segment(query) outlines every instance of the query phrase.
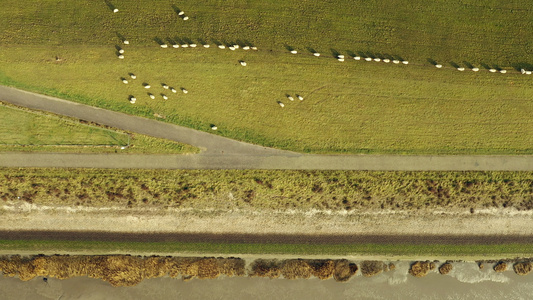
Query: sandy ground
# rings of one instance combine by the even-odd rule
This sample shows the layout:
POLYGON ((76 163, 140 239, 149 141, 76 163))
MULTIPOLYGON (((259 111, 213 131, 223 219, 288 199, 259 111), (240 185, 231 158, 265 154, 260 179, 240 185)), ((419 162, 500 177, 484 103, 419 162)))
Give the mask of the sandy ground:
POLYGON ((0 299, 158 299, 514 299, 529 299, 533 292, 533 275, 519 276, 510 271, 496 273, 487 268, 481 270, 473 263, 456 263, 451 273, 444 276, 434 272, 423 278, 415 278, 407 274, 408 262, 398 262, 396 270, 368 278, 358 275, 345 283, 340 283, 333 280, 320 280, 316 279, 300 280, 253 278, 225 278, 184 281, 167 277, 147 280, 134 287, 113 287, 103 281, 82 277, 65 280, 49 278, 47 283, 39 277, 24 283, 16 278, 8 278, 0 277, 0 299))
POLYGON ((533 212, 520 212, 513 209, 506 209, 478 211, 472 214, 468 211, 362 211, 342 212, 320 211, 224 211, 202 210, 148 210, 78 207, 53 207, 39 206, 21 203, 5 203, 1 208, 0 230, 43 230, 66 231, 96 231, 146 233, 164 232, 171 233, 216 233, 239 234, 282 234, 345 235, 372 234, 406 235, 533 235, 533 226, 530 226, 533 219, 533 212))

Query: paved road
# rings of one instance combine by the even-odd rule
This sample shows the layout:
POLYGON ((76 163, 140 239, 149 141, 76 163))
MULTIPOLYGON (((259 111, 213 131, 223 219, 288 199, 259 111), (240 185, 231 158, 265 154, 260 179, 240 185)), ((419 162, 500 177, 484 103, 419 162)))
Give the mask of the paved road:
POLYGON ((200 154, 188 155, 162 155, 76 154, 14 153, 0 153, 0 166, 9 167, 78 167, 119 168, 159 168, 182 169, 288 169, 353 170, 480 170, 533 171, 533 156, 413 156, 391 155, 308 155, 258 146, 191 129, 149 119, 133 116, 7 87, 0 86, 0 100, 28 108, 42 110, 107 125, 125 130, 168 139, 196 146, 204 150, 200 154))

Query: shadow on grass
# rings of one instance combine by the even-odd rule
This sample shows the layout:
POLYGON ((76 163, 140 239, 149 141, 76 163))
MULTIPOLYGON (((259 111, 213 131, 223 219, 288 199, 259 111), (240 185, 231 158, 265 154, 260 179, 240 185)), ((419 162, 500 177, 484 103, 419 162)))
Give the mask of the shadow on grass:
POLYGON ((335 49, 331 48, 330 49, 330 50, 332 54, 333 57, 336 58, 341 54, 340 52, 335 49))
POLYGON ((533 70, 533 64, 524 62, 520 62, 518 63, 512 64, 512 67, 517 71, 521 72, 522 68, 524 70, 530 71, 533 70))
POLYGON ((165 44, 165 43, 161 38, 157 37, 156 36, 153 40, 160 45, 160 46, 165 44))
POLYGON ((183 11, 174 4, 171 5, 171 6, 174 11, 177 15, 181 17, 180 13, 182 13, 183 16, 183 11))
POLYGON ((434 66, 436 66, 438 64, 435 60, 431 58, 427 58, 427 61, 434 66))
POLYGON ((104 1, 106 5, 109 9, 110 11, 114 12, 116 8, 110 1, 106 0, 104 0, 104 1))
POLYGON ((453 61, 449 62, 449 64, 453 67, 457 69, 458 68, 460 68, 460 66, 456 63, 453 61))
POLYGON ((473 64, 467 61, 463 61, 462 63, 468 68, 471 69, 475 68, 473 64))

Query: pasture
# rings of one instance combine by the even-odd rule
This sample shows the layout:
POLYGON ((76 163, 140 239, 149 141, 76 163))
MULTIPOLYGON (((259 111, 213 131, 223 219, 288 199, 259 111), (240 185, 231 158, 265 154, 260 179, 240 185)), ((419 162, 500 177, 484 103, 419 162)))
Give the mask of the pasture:
POLYGON ((533 76, 520 74, 520 69, 532 70, 533 56, 529 51, 532 38, 529 1, 517 0, 503 3, 471 1, 295 1, 236 1, 111 1, 120 11, 113 14, 103 1, 6 1, 7 10, 0 11, 0 27, 4 29, 0 42, 0 83, 114 110, 166 121, 253 143, 301 152, 324 153, 475 154, 533 154, 533 76), (352 56, 406 59, 410 64, 356 61, 352 56), (172 48, 170 40, 199 44, 194 48, 172 48), (216 47, 215 42, 230 44, 241 43, 241 48, 234 51, 216 47), (173 8, 174 3, 190 17, 186 22, 180 18, 173 8), (258 51, 241 49, 243 44, 257 45, 258 51), (127 78, 130 72, 138 76, 124 84, 119 78, 127 78), (117 59, 117 46, 125 50, 124 59, 117 59), (304 100, 290 101, 287 96, 303 95, 304 100), (488 72, 489 68, 507 70, 506 74, 488 72), (178 90, 176 94, 162 87, 163 83, 178 90), (336 54, 346 55, 345 62, 336 61, 336 54), (164 49, 156 43, 157 38, 170 46, 164 49), (128 46, 120 42, 121 35, 129 40, 128 46), (471 72, 470 64, 480 68, 480 72, 471 72), (129 96, 136 96, 136 104, 129 104, 129 96), (456 64, 467 69, 462 72, 455 69, 456 64), (211 48, 203 48, 201 41, 209 43, 211 48), (153 88, 145 89, 141 83, 149 83, 153 88), (442 69, 435 68, 433 61, 443 65, 442 69), (313 56, 312 51, 321 52, 321 57, 313 56), (211 130, 210 124, 216 124, 218 131, 211 130), (185 88, 190 92, 184 95, 179 88, 185 88), (162 100, 162 92, 170 99, 162 100), (289 53, 294 48, 298 54, 289 53))

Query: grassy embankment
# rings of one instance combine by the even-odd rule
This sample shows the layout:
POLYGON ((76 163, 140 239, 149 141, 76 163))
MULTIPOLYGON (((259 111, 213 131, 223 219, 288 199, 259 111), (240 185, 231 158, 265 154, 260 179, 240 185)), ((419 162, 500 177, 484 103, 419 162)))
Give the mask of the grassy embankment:
POLYGON ((526 210, 533 209, 533 172, 378 172, 356 171, 295 171, 261 170, 114 170, 88 169, 31 169, 1 168, 0 173, 3 182, 0 186, 0 200, 15 200, 19 198, 31 203, 46 205, 89 205, 95 207, 111 206, 122 207, 172 207, 206 209, 249 209, 253 210, 274 209, 297 209, 366 210, 393 209, 405 210, 458 208, 462 209, 499 208, 505 207, 526 210))
POLYGON ((533 141, 533 87, 530 76, 522 75, 512 68, 529 67, 533 59, 528 42, 533 36, 527 0, 518 0, 483 5, 461 1, 349 1, 326 2, 286 0, 282 1, 199 1, 183 0, 179 5, 191 18, 187 21, 180 20, 167 1, 122 1, 116 4, 121 11, 114 15, 102 1, 46 1, 34 2, 9 0, 4 5, 11 8, 0 12, 0 26, 3 30, 0 46, 0 83, 61 97, 101 107, 152 118, 156 113, 169 122, 209 131, 209 124, 216 124, 221 135, 264 145, 305 152, 350 153, 531 154, 533 141), (247 40, 258 46, 260 51, 228 50, 197 48, 162 49, 154 41, 154 37, 200 39, 226 41, 247 40), (350 60, 341 63, 332 58, 331 47, 347 56, 350 52, 399 55, 410 61, 409 66, 350 60), (481 68, 480 72, 458 72, 449 66, 452 61, 462 65, 467 61, 481 68), (131 44, 121 46, 126 50, 124 60, 117 59, 115 45, 120 43, 116 31, 127 37, 131 44), (190 94, 173 94, 159 85, 164 82, 176 88, 186 87, 190 94), (126 86, 118 79, 131 71, 139 77, 126 86), (508 69, 508 74, 489 73, 481 64, 508 69), (149 82, 157 100, 149 99, 141 82, 149 82), (304 102, 286 100, 286 94, 303 94, 304 102), (428 57, 446 66, 441 70, 432 67, 428 57), (310 46, 323 54, 317 59, 305 48, 310 46), (290 55, 284 45, 295 47, 300 54, 290 55), (139 98, 134 106, 127 101, 128 94, 139 98), (158 93, 168 93, 171 99, 163 102, 158 93), (249 63, 242 68, 237 61, 243 59, 249 63), (276 104, 280 100, 287 104, 283 110, 276 104))
POLYGON ((0 240, 0 247, 4 253, 17 253, 21 251, 25 253, 80 253, 93 255, 114 253, 127 254, 166 255, 170 253, 185 255, 190 254, 221 254, 225 255, 238 254, 252 254, 265 255, 270 254, 310 256, 314 255, 349 256, 386 256, 392 259, 404 257, 412 258, 417 257, 442 257, 462 259, 493 259, 521 257, 533 257, 533 245, 529 244, 482 245, 414 244, 269 244, 255 243, 251 244, 239 243, 194 243, 160 242, 145 243, 141 242, 105 242, 97 241, 13 240, 0 240))
POLYGON ((102 127, 92 124, 85 124, 77 120, 65 117, 61 117, 46 113, 23 109, 8 105, 3 105, 0 101, 0 151, 25 151, 93 153, 190 153, 199 150, 192 146, 138 134, 129 134, 125 132, 102 127))

